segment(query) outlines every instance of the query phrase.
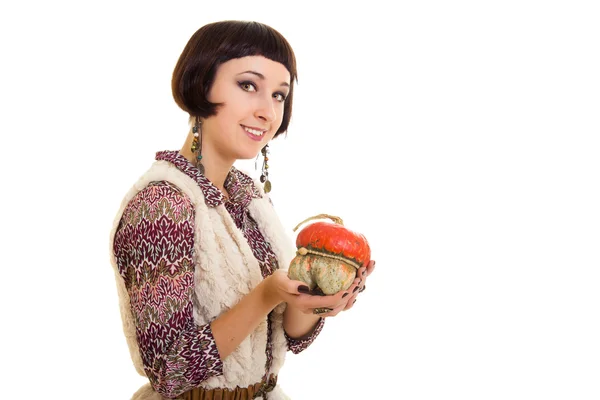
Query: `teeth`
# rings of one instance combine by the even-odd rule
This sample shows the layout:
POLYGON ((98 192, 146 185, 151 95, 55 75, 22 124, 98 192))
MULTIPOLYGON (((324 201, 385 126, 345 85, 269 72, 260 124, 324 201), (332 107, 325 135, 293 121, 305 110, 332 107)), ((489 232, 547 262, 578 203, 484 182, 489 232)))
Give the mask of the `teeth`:
POLYGON ((264 133, 264 131, 259 130, 255 130, 247 127, 245 126, 242 127, 248 132, 256 136, 262 136, 264 133))

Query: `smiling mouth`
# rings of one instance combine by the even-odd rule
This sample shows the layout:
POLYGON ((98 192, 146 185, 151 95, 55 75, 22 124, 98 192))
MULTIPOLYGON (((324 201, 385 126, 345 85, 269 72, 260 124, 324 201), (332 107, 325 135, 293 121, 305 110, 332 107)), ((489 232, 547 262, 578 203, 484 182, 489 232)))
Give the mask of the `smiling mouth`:
POLYGON ((266 132, 266 130, 260 129, 251 128, 243 125, 241 125, 244 130, 249 133, 257 137, 262 137, 266 132))

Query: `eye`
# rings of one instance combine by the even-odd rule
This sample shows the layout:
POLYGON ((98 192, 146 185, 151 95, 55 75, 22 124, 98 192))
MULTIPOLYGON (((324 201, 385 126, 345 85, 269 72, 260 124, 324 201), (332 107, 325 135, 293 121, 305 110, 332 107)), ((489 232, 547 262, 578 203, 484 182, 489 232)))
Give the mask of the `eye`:
POLYGON ((256 91, 256 86, 253 82, 249 81, 240 81, 242 82, 238 82, 238 85, 244 90, 248 92, 256 91))
POLYGON ((274 96, 278 101, 283 102, 286 100, 287 96, 284 94, 280 92, 278 92, 274 94, 274 96))

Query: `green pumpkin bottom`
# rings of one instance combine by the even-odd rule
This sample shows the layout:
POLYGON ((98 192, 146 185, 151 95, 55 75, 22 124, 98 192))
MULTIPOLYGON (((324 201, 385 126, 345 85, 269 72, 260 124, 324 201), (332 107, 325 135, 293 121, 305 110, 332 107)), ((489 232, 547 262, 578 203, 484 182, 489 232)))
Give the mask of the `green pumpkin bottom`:
POLYGON ((311 219, 325 217, 333 219, 336 223, 326 222, 316 222, 304 228, 298 235, 296 240, 297 254, 291 262, 288 269, 288 278, 304 282, 310 289, 313 294, 334 295, 349 288, 352 284, 356 276, 358 268, 362 265, 366 265, 370 259, 370 249, 366 238, 361 234, 352 231, 344 227, 342 221, 339 217, 334 217, 324 214, 310 218, 311 219))

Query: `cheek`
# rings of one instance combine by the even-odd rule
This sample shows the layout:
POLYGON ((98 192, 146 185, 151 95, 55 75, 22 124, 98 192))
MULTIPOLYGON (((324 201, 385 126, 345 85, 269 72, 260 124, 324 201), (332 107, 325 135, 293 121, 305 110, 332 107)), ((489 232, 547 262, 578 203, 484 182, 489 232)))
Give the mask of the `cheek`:
POLYGON ((248 100, 248 98, 243 91, 239 90, 239 91, 234 90, 229 92, 227 98, 224 102, 225 103, 221 108, 223 116, 224 118, 226 115, 229 120, 233 119, 234 121, 246 116, 250 110, 252 105, 248 100))
POLYGON ((229 100, 226 105, 222 107, 218 113, 219 125, 224 128, 233 124, 235 124, 240 120, 240 116, 242 113, 240 107, 234 102, 229 100))
POLYGON ((283 120, 283 118, 285 111, 284 106, 282 105, 281 105, 277 112, 277 120, 280 124, 283 120))

